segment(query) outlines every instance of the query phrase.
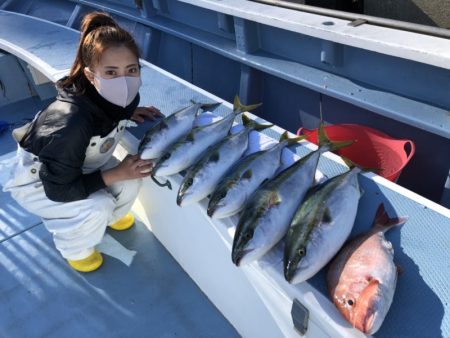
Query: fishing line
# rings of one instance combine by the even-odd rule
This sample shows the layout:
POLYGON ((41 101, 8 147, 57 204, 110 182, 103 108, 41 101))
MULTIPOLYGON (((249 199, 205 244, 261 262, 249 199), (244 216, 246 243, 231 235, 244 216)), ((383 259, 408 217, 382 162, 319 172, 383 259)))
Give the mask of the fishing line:
POLYGON ((322 93, 319 93, 319 109, 320 115, 320 119, 323 123, 322 105, 322 93))

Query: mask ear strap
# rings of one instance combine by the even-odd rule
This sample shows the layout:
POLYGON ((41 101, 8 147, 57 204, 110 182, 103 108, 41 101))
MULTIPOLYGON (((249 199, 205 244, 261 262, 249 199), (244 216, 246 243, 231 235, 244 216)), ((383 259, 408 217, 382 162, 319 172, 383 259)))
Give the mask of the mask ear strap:
MULTIPOLYGON (((86 71, 94 78, 96 78, 96 77, 95 73, 90 70, 89 67, 86 66, 84 69, 86 71)), ((90 79, 90 78, 86 76, 91 83, 93 83, 93 79, 90 79)))

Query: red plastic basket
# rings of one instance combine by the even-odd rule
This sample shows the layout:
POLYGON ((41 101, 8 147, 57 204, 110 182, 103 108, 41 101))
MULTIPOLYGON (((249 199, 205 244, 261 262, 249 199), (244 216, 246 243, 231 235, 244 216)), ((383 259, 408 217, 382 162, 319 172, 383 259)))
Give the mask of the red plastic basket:
MULTIPOLYGON (((415 145, 411 140, 395 139, 375 129, 360 125, 354 124, 338 124, 324 127, 330 140, 335 141, 355 140, 354 144, 336 151, 336 153, 349 159, 364 168, 376 168, 381 170, 377 173, 391 181, 396 181, 401 173, 401 171, 413 156, 415 151, 415 145)), ((301 128, 297 131, 297 135, 305 135, 310 142, 318 144, 317 137, 317 129, 311 130, 301 128)))

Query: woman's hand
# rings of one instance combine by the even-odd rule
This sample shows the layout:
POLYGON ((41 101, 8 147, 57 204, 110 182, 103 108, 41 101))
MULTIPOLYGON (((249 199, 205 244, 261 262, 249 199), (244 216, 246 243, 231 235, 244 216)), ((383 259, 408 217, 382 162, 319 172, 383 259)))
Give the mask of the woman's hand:
POLYGON ((145 117, 146 118, 150 120, 153 121, 158 117, 164 117, 164 115, 156 108, 152 106, 148 107, 137 107, 132 116, 131 115, 131 120, 132 120, 138 123, 142 123, 145 121, 145 117))
POLYGON ((153 166, 152 161, 148 160, 144 160, 140 159, 138 155, 127 155, 124 159, 120 164, 113 168, 102 172, 101 174, 106 187, 116 182, 131 179, 141 178, 146 177, 151 175, 151 170, 153 166))

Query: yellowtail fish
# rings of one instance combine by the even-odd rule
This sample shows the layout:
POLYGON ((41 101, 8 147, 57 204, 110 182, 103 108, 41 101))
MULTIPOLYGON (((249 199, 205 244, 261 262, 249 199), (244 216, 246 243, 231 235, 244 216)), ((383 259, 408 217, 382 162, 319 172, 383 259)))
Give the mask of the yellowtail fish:
POLYGON ((333 178, 311 189, 295 213, 286 236, 284 258, 284 271, 285 279, 293 284, 302 282, 313 276, 329 262, 342 246, 350 234, 356 217, 360 193, 357 176, 361 169, 355 168, 333 178))
POLYGON ((271 124, 259 124, 249 118, 244 114, 242 118, 245 128, 234 134, 230 134, 221 141, 207 150, 198 162, 189 168, 180 186, 177 198, 177 205, 182 206, 189 205, 199 201, 212 193, 220 180, 228 171, 241 157, 247 149, 249 134, 252 130, 261 130, 274 126, 271 124))
POLYGON ((204 152, 211 146, 222 140, 229 132, 236 116, 246 111, 250 111, 260 105, 243 106, 237 96, 235 100, 233 113, 225 117, 220 120, 204 126, 199 126, 195 127, 185 136, 172 145, 156 163, 151 174, 155 176, 166 176, 178 173, 186 169, 198 161, 204 152))
POLYGON ((281 157, 282 151, 285 147, 299 142, 303 137, 288 138, 288 133, 284 132, 280 138, 279 143, 266 150, 259 151, 247 156, 238 162, 230 171, 226 176, 221 179, 211 197, 208 205, 207 214, 214 219, 229 217, 241 211, 248 199, 261 184, 274 176, 281 164, 281 157))
POLYGON ((219 103, 207 104, 193 102, 192 104, 175 112, 159 121, 146 132, 139 145, 138 152, 141 159, 156 159, 163 155, 164 151, 181 137, 189 132, 192 128, 195 118, 200 110, 212 110, 221 104, 219 103))

